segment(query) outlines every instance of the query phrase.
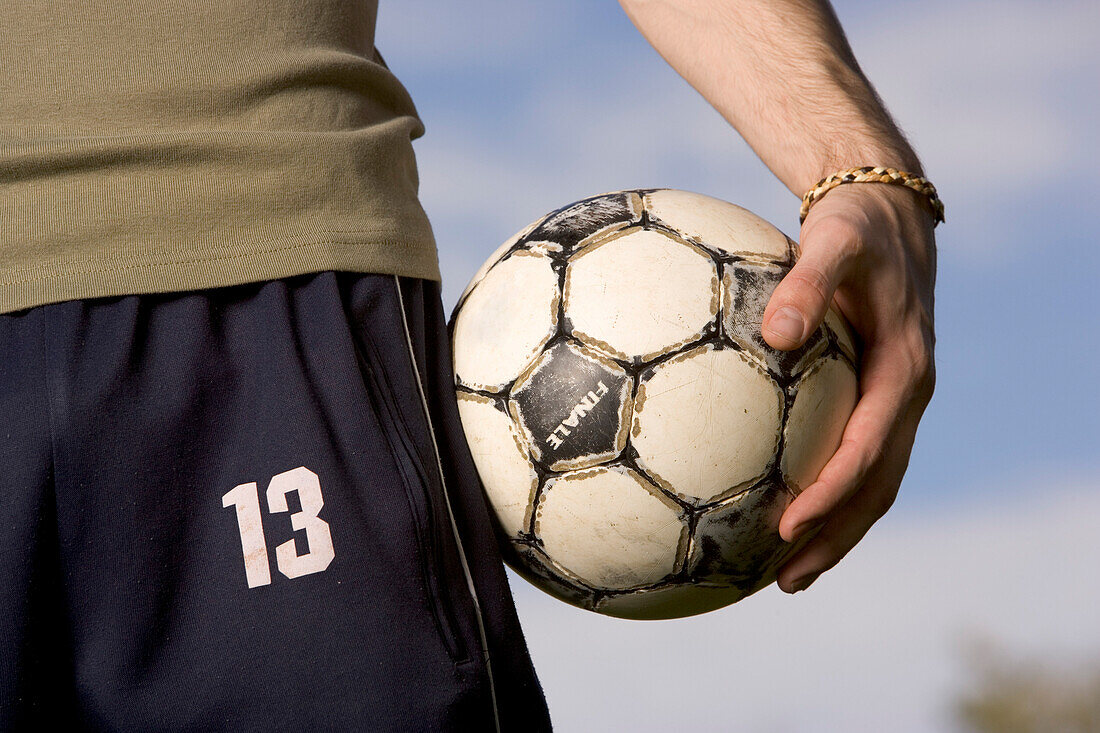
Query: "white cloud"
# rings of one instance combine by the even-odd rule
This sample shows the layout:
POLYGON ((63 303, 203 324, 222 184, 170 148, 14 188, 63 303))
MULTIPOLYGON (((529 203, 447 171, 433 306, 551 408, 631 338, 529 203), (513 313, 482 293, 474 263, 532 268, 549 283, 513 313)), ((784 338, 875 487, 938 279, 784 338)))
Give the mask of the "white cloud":
POLYGON ((958 641, 975 635, 995 639, 1022 653, 1059 656, 1100 655, 1100 627, 1095 623, 1100 594, 1094 565, 1100 551, 1095 529, 1100 523, 1100 476, 1057 484, 1039 477, 1004 501, 956 506, 938 513, 907 514, 904 504, 880 523, 854 552, 807 591, 790 598, 772 587, 727 609, 691 619, 661 622, 628 622, 572 609, 511 576, 525 630, 558 730, 717 731, 888 731, 902 733, 945 730, 951 696, 962 682, 958 641))
MULTIPOLYGON (((745 205, 794 235, 796 201, 755 157, 735 132, 639 38, 634 44, 615 39, 605 51, 590 39, 577 46, 575 24, 590 9, 574 4, 549 9, 544 4, 495 2, 429 12, 425 2, 383 3, 379 34, 415 77, 471 85, 464 98, 435 107, 429 99, 419 100, 429 132, 418 144, 423 199, 440 240, 447 302, 452 302, 485 256, 532 218, 584 195, 619 188, 662 185, 700 191, 745 205), (552 57, 575 51, 594 72, 578 79, 577 68, 552 57), (491 103, 487 114, 476 97, 509 94, 508 104, 491 103), (521 72, 524 83, 500 81, 501 69, 521 72)), ((864 15, 842 3, 839 9, 861 63, 915 143, 947 205, 950 226, 939 231, 946 257, 980 265, 994 250, 1003 258, 1028 246, 1015 233, 1031 204, 1090 173, 1100 153, 1093 122, 1100 105, 1080 81, 1100 77, 1100 48, 1091 37, 1100 25, 1100 4, 1088 2, 1043 3, 982 1, 874 6, 864 15)))
POLYGON ((472 125, 461 115, 430 120, 429 134, 417 144, 422 200, 435 226, 445 277, 446 301, 451 304, 480 264, 501 242, 535 218, 582 197, 612 190, 646 187, 683 188, 735 201, 797 235, 797 199, 763 166, 736 132, 669 68, 648 78, 647 95, 661 103, 639 101, 634 70, 624 67, 603 72, 599 82, 578 86, 565 79, 549 83, 513 110, 514 136, 505 139, 472 125))
MULTIPOLYGON (((506 236, 527 220, 505 219, 517 210, 541 212, 589 192, 642 185, 675 186, 710 193, 743 204, 790 231, 794 226, 794 201, 722 120, 644 44, 612 39, 601 57, 600 46, 575 26, 593 9, 574 3, 548 10, 545 4, 489 2, 464 11, 425 13, 422 1, 383 10, 392 43, 413 45, 406 61, 448 75, 465 68, 473 79, 500 69, 524 69, 530 80, 509 109, 509 137, 476 116, 476 99, 451 118, 429 119, 429 135, 421 146, 425 201, 446 234, 452 214, 471 220, 484 215, 483 231, 506 236), (594 73, 580 80, 575 69, 555 56, 581 54, 594 73)), ((1094 120, 1100 111, 1094 88, 1100 74, 1100 45, 1093 40, 1100 23, 1100 5, 1090 0, 1053 3, 938 0, 932 4, 837 4, 860 62, 916 145, 948 206, 949 226, 939 232, 947 255, 979 264, 995 250, 1001 257, 1026 250, 1026 243, 1013 236, 1035 201, 1053 197, 1091 175, 1100 151, 1094 120)), ((487 242, 461 241, 458 250, 490 253, 497 238, 487 242)), ((471 274, 479 262, 463 268, 461 264, 454 280, 471 274)))
POLYGON ((908 130, 936 161, 960 178, 972 181, 981 176, 1005 176, 1007 186, 1022 186, 1059 174, 1057 166, 1084 167, 1081 153, 1098 149, 1091 127, 1080 127, 1078 118, 1095 106, 1095 90, 1077 86, 1083 80, 1095 81, 1100 68, 1100 47, 1094 41, 1100 25, 1100 4, 1085 2, 1036 3, 1032 2, 949 2, 904 6, 864 19, 854 19, 848 32, 863 67, 908 130), (898 38, 899 29, 914 29, 912 41, 904 45, 898 38))
POLYGON ((1095 133, 1095 118, 1100 109, 1096 93, 1100 69, 1100 46, 1095 39, 1100 26, 1100 5, 1092 0, 1050 3, 940 0, 936 3, 877 5, 861 15, 856 7, 837 6, 861 65, 922 156, 926 169, 946 202, 950 226, 940 232, 950 240, 949 252, 964 251, 979 262, 995 250, 1002 257, 1020 218, 1028 216, 1031 203, 1059 187, 1071 188, 1076 177, 1092 176, 1100 153, 1100 142, 1095 133))

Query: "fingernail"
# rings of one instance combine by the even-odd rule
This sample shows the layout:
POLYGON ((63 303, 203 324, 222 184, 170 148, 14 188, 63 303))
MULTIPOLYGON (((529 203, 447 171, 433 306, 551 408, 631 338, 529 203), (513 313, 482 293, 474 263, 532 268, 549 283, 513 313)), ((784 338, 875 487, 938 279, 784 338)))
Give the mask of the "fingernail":
POLYGON ((776 311, 768 323, 768 330, 782 338, 794 342, 801 341, 804 329, 804 320, 799 311, 789 306, 785 306, 776 311))
POLYGON ((797 579, 791 583, 791 594, 806 590, 819 576, 821 574, 810 574, 797 579))

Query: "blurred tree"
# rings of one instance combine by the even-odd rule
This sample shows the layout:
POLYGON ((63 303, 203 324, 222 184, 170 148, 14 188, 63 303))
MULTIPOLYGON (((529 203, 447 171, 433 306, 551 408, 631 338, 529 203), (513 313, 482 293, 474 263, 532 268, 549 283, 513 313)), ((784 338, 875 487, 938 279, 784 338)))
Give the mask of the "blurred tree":
POLYGON ((1100 661, 1073 665, 1051 663, 1032 659, 1013 658, 990 642, 977 642, 968 645, 968 660, 973 682, 970 688, 956 697, 953 707, 954 716, 961 729, 973 733, 1100 733, 1100 661))

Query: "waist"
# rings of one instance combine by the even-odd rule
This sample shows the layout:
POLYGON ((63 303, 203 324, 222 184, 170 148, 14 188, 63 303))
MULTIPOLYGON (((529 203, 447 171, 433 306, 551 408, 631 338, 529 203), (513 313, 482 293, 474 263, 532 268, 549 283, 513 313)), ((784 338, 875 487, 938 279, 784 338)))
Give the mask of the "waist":
POLYGON ((421 259, 420 276, 433 277, 434 247, 430 227, 417 198, 417 173, 410 139, 420 123, 412 116, 400 116, 368 126, 341 130, 221 130, 144 132, 139 134, 56 138, 0 144, 0 288, 17 288, 21 294, 8 296, 2 308, 26 307, 62 297, 57 289, 28 282, 56 277, 57 272, 94 274, 103 270, 231 256, 277 242, 286 243, 327 240, 338 243, 384 242, 413 248, 421 259))

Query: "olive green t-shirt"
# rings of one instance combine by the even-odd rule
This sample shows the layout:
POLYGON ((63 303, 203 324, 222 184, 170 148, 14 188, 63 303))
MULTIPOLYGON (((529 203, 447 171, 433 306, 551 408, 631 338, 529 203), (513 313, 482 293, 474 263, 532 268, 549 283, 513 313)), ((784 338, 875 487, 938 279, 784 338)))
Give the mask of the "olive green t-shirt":
POLYGON ((383 63, 374 46, 377 0, 25 0, 6 4, 0 17, 0 313, 68 299, 217 287, 329 269, 392 273, 438 280, 438 263, 431 228, 417 197, 418 180, 411 141, 424 131, 408 93, 383 63))

